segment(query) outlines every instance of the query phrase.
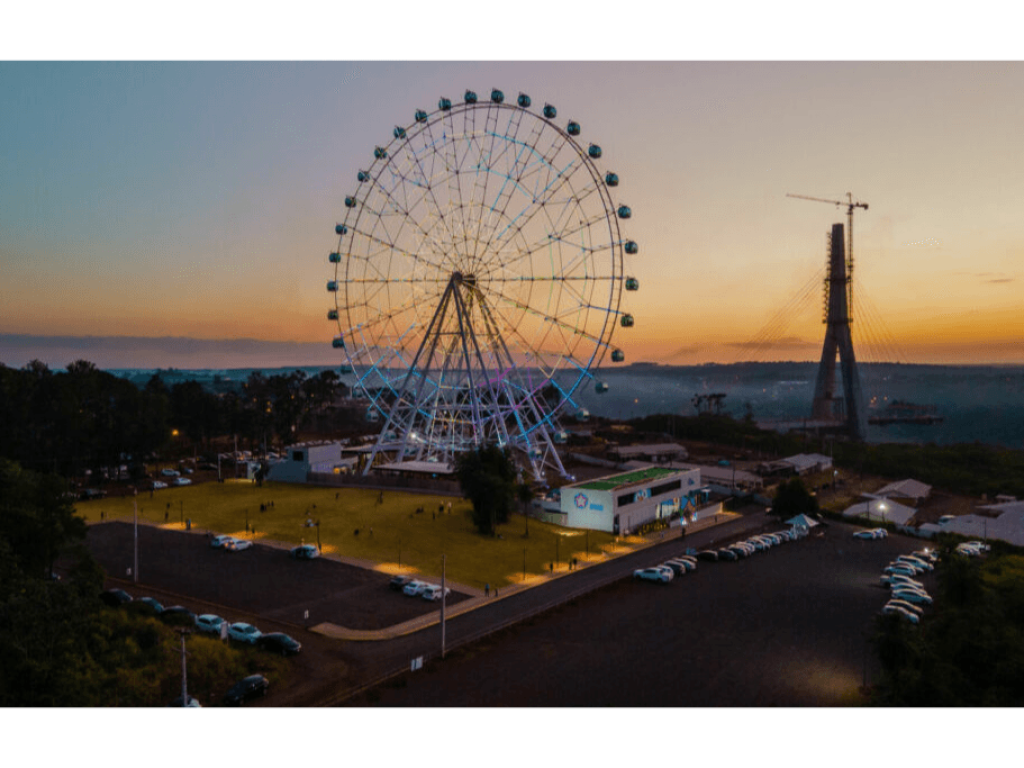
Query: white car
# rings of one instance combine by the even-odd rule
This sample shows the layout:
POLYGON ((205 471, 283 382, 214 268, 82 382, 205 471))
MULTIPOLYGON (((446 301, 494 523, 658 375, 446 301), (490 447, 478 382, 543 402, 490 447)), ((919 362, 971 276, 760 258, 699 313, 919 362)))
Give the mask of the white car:
POLYGON ((897 575, 913 576, 917 575, 919 571, 908 565, 890 565, 885 568, 883 572, 890 575, 899 574, 897 575))
MULTIPOLYGON (((422 598, 428 601, 439 601, 442 597, 442 590, 440 585, 431 584, 426 587, 421 594, 422 598)), ((443 593, 445 597, 449 596, 451 592, 450 588, 446 587, 443 593)))
POLYGON ((890 604, 886 604, 882 609, 882 613, 887 614, 895 614, 908 621, 913 624, 918 624, 920 620, 917 615, 899 606, 890 604))
POLYGON ((923 612, 922 608, 905 600, 897 598, 893 598, 888 601, 887 605, 895 605, 918 615, 921 615, 923 612))
POLYGON ((179 471, 172 469, 165 469, 167 468, 161 470, 161 475, 165 477, 177 477, 181 474, 179 471))
POLYGON ((230 551, 241 551, 252 547, 254 543, 250 540, 231 538, 230 541, 226 542, 224 546, 225 550, 230 551))
POLYGON ((921 590, 925 589, 923 583, 912 578, 896 574, 889 576, 890 581, 888 582, 891 588, 895 589, 902 585, 911 588, 921 590))
POLYGON ((888 538, 888 532, 883 528, 877 528, 873 530, 877 538, 888 538))
POLYGON ((405 585, 403 589, 403 593, 408 596, 420 596, 426 588, 433 585, 426 582, 414 580, 405 585))
POLYGON ((225 620, 217 615, 209 614, 201 614, 196 619, 196 627, 198 631, 219 635, 223 624, 225 624, 225 620))
POLYGON ((255 626, 242 622, 237 622, 229 626, 227 633, 229 639, 254 645, 258 638, 263 634, 255 626))
POLYGON ((677 563, 684 567, 686 571, 693 571, 697 569, 697 565, 696 561, 690 558, 682 557, 678 557, 667 561, 668 564, 677 563))
POLYGON ((908 575, 918 575, 924 573, 925 569, 921 565, 903 560, 895 560, 889 563, 889 567, 901 568, 913 572, 908 575))
POLYGON ((933 602, 932 598, 926 593, 922 591, 907 589, 896 589, 891 592, 891 598, 905 600, 912 603, 918 604, 931 605, 933 602))
POLYGON ((663 569, 659 567, 654 567, 635 570, 633 575, 635 579, 661 582, 666 584, 673 580, 674 576, 671 570, 663 569))
POLYGON ((212 538, 210 546, 213 548, 222 548, 226 546, 229 542, 233 541, 233 537, 226 535, 219 535, 212 538))
POLYGON ((934 566, 929 562, 911 555, 900 555, 895 559, 899 562, 908 562, 914 565, 922 568, 928 571, 934 570, 934 566))
POLYGON ((873 530, 865 530, 867 529, 853 532, 854 537, 867 540, 873 540, 878 538, 873 530))
POLYGON ((991 546, 984 542, 977 540, 967 542, 967 545, 973 547, 977 548, 983 552, 988 552, 991 550, 991 546))
POLYGON ((191 485, 192 482, 190 478, 176 477, 170 481, 172 486, 184 486, 191 485))
POLYGON ((154 490, 167 488, 168 487, 167 483, 155 479, 152 483, 152 489, 154 490))
POLYGON ((912 555, 919 558, 927 561, 933 564, 937 563, 939 559, 938 555, 934 552, 926 549, 927 550, 919 550, 912 553, 912 555))

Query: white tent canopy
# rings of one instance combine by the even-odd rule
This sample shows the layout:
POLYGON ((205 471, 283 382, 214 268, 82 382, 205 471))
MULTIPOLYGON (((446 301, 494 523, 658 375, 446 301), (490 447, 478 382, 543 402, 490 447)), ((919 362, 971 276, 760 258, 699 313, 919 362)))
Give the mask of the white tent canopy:
POLYGON ((808 529, 819 525, 819 523, 811 518, 804 514, 802 514, 785 521, 787 524, 793 526, 801 526, 808 529))
POLYGON ((855 504, 843 511, 843 517, 865 517, 871 520, 886 523, 892 523, 898 525, 906 525, 915 514, 916 510, 888 499, 873 498, 868 501, 855 504))

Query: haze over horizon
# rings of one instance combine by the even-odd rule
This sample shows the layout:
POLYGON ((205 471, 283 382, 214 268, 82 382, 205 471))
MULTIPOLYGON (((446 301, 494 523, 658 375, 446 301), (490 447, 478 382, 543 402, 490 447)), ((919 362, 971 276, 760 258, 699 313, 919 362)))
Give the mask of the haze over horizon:
MULTIPOLYGON (((214 341, 257 340, 223 352, 265 366, 292 347, 293 365, 337 362, 330 345, 335 326, 325 320, 334 224, 343 218, 343 197, 356 189, 355 175, 395 125, 408 125, 416 108, 433 109, 440 95, 458 100, 465 89, 523 91, 583 124, 584 139, 602 143, 605 166, 619 173, 618 202, 628 202, 635 214, 624 231, 641 246, 630 267, 641 288, 626 299, 637 326, 615 331, 626 360, 686 364, 745 361, 752 339, 824 267, 826 230, 846 213, 830 205, 786 198, 787 192, 839 200, 848 191, 871 207, 855 214, 855 293, 872 307, 873 333, 856 341, 860 360, 882 361, 886 353, 868 350, 881 333, 902 362, 957 364, 1024 363, 1024 316, 1018 298, 1024 242, 1016 204, 1024 189, 1018 128, 1024 121, 1024 65, 1014 62, 654 62, 68 63, 7 62, 0 64, 0 112, 11 117, 0 129, 3 282, 0 286, 0 362, 16 366, 35 358, 60 366, 75 349, 101 349, 96 339, 128 336, 152 341, 121 351, 118 367, 150 367, 164 337, 197 340, 192 353, 178 345, 174 365, 191 355, 204 368, 214 341), (323 355, 301 345, 322 343, 323 355)), ((800 305, 762 358, 817 361, 823 334, 820 290, 800 305)), ((103 353, 111 361, 119 343, 111 340, 103 353)))

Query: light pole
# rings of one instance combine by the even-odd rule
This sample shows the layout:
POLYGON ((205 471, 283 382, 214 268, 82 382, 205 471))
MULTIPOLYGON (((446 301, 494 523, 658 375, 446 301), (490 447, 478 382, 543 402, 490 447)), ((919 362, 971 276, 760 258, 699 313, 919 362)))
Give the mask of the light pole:
POLYGON ((523 581, 525 582, 527 575, 527 550, 524 546, 523 559, 523 581))
POLYGON ((446 598, 445 594, 446 590, 446 555, 442 553, 442 573, 441 596, 441 655, 443 660, 445 658, 446 648, 446 629, 445 616, 446 598))
POLYGON ((133 489, 134 526, 134 556, 133 579, 133 583, 138 584, 138 514, 137 493, 137 489, 133 489))
POLYGON ((188 631, 183 627, 179 629, 181 641, 181 676, 182 698, 182 707, 188 707, 187 682, 187 670, 186 653, 185 638, 188 631))

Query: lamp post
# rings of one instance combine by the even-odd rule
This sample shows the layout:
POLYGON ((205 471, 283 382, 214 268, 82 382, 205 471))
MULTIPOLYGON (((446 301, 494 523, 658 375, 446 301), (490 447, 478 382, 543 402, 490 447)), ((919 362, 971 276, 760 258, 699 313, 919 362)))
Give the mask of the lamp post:
POLYGON ((138 515, 137 494, 137 490, 133 489, 134 528, 133 539, 134 537, 134 556, 133 579, 133 583, 138 584, 138 515))
POLYGON ((322 549, 320 537, 320 521, 319 518, 316 522, 317 536, 317 542, 318 552, 322 553, 322 549))
POLYGON ((446 555, 442 553, 442 573, 441 596, 441 655, 443 660, 445 658, 446 646, 446 628, 445 615, 446 599, 445 595, 446 587, 446 555))

